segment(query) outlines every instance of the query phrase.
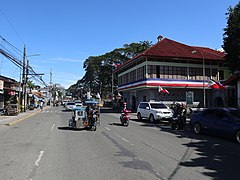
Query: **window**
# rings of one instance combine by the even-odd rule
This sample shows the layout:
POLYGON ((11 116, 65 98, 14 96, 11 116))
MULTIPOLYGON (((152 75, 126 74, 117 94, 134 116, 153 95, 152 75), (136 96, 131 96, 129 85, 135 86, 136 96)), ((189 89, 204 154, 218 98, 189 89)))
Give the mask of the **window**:
POLYGON ((148 105, 147 103, 140 103, 139 108, 143 109, 147 109, 145 108, 149 106, 148 105))
POLYGON ((156 78, 156 66, 150 65, 148 67, 148 73, 150 78, 156 78))
POLYGON ((150 103, 151 107, 151 108, 156 109, 166 109, 167 107, 162 103, 150 103))
POLYGON ((224 78, 224 70, 219 70, 219 80, 223 80, 224 78))
POLYGON ((143 96, 143 101, 147 101, 146 98, 147 100, 146 96, 143 96))
POLYGON ((137 72, 136 80, 143 80, 145 78, 146 68, 145 66, 139 68, 135 71, 137 72))
POLYGON ((156 66, 156 77, 159 78, 160 78, 160 66, 156 66))

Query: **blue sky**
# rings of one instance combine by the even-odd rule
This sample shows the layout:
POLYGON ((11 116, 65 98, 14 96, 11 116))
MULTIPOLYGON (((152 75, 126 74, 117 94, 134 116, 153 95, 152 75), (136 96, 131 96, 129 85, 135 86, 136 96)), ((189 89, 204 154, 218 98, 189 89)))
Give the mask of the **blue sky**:
MULTIPOLYGON (((0 11, 0 35, 20 50, 26 45, 27 55, 32 55, 38 53, 42 55, 29 57, 30 64, 37 73, 44 73, 43 79, 46 83, 50 83, 50 72, 52 68, 52 76, 53 83, 58 83, 67 88, 82 78, 85 73, 83 66, 84 60, 91 56, 96 56, 104 54, 122 46, 127 43, 137 42, 147 40, 156 43, 158 34, 168 38, 185 44, 208 47, 215 49, 220 49, 223 42, 223 30, 226 26, 226 14, 227 10, 230 5, 234 7, 239 1, 235 0, 172 0, 167 1, 161 0, 86 0, 20 0, 9 0, 1 2, 0 11)), ((0 55, 0 75, 6 76, 19 80, 20 70, 7 59, 0 55)), ((16 54, 17 58, 22 58, 20 54, 16 54)))

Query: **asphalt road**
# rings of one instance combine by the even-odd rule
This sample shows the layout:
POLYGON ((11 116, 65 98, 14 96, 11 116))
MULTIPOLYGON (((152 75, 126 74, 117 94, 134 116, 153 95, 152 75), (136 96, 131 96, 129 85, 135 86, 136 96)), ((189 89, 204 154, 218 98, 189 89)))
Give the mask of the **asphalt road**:
POLYGON ((23 180, 108 180, 131 180, 180 179, 184 180, 197 179, 238 179, 238 173, 240 169, 240 146, 231 140, 207 135, 196 136, 187 130, 181 131, 171 131, 169 125, 165 123, 152 124, 145 121, 139 122, 133 115, 129 127, 122 127, 119 122, 119 114, 105 111, 101 113, 101 124, 96 131, 80 130, 73 130, 68 128, 68 121, 71 117, 71 112, 62 111, 62 107, 52 107, 11 126, 0 124, 0 179, 6 180, 10 179, 23 180))

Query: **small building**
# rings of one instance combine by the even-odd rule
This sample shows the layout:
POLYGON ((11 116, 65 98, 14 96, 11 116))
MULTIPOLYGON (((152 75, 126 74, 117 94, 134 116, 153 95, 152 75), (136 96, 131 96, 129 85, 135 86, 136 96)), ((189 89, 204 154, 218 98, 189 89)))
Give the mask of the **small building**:
MULTIPOLYGON (((17 101, 17 97, 18 93, 17 89, 18 83, 16 80, 3 76, 0 76, 0 109, 3 109, 6 104, 7 101, 17 101)), ((16 102, 15 102, 13 103, 18 103, 16 102)))
POLYGON ((229 96, 229 101, 231 101, 233 105, 237 106, 235 107, 240 107, 240 73, 238 73, 240 72, 236 73, 230 77, 230 78, 223 82, 224 85, 226 86, 230 86, 232 90, 229 95, 230 97, 229 96))
POLYGON ((159 36, 156 44, 123 64, 113 71, 113 75, 117 77, 118 85, 118 90, 122 96, 123 101, 127 102, 132 110, 135 110, 139 102, 153 100, 166 102, 164 104, 170 104, 176 101, 184 102, 192 106, 204 107, 217 106, 218 101, 222 105, 227 104, 226 100, 225 93, 219 93, 220 90, 212 90, 209 86, 209 80, 220 81, 228 79, 230 75, 230 72, 224 64, 225 53, 204 47, 191 46, 159 36), (164 93, 162 89, 166 90, 170 93, 164 93), (186 102, 187 99, 191 101, 186 102))

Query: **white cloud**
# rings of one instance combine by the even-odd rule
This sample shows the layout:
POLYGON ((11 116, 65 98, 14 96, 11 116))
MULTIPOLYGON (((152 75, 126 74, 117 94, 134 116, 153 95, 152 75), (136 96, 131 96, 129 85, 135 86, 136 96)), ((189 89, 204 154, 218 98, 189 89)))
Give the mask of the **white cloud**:
POLYGON ((52 58, 48 60, 53 61, 60 62, 58 61, 66 62, 81 63, 85 62, 84 61, 79 59, 71 58, 58 57, 56 58, 52 58))
POLYGON ((59 83, 60 84, 66 88, 67 88, 72 85, 74 84, 84 76, 81 74, 76 74, 64 72, 63 72, 59 74, 54 74, 53 72, 53 82, 59 83))

